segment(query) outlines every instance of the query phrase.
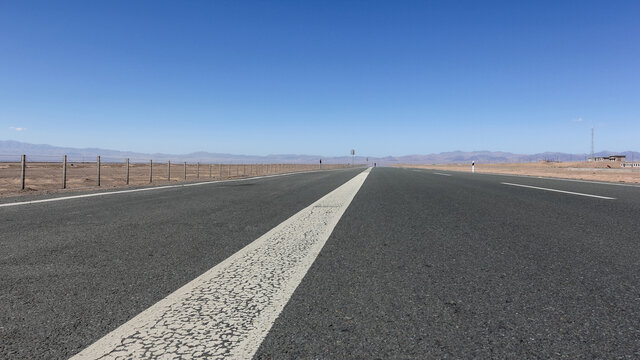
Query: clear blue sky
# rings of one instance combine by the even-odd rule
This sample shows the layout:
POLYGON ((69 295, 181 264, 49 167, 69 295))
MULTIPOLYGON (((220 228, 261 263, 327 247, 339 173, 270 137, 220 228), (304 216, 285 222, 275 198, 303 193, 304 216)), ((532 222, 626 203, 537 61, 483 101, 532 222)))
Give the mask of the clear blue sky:
POLYGON ((456 150, 497 150, 524 153, 548 151, 589 152, 591 126, 596 126, 596 150, 640 150, 640 1, 437 1, 185 1, 0 1, 0 139, 78 147, 97 147, 146 152, 184 153, 198 151, 256 154, 291 153, 345 156, 354 147, 359 154, 375 156, 426 153, 456 150))

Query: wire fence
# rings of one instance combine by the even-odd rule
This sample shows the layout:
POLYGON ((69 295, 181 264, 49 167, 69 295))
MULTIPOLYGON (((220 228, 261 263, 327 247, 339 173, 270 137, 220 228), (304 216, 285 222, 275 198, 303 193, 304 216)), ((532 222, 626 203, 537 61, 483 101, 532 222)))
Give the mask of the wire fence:
POLYGON ((317 170, 325 170, 352 167, 348 164, 237 164, 161 161, 154 161, 150 159, 122 159, 96 156, 92 158, 80 156, 73 157, 40 155, 34 156, 0 154, 0 196, 19 194, 27 192, 49 192, 64 189, 82 189, 94 187, 116 187, 155 184, 165 184, 188 181, 219 180, 317 170), (30 157, 38 161, 29 161, 30 157))

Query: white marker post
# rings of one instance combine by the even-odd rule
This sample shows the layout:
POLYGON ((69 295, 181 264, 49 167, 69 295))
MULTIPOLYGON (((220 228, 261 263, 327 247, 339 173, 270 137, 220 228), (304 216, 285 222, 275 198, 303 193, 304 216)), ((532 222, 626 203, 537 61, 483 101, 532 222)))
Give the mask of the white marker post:
POLYGON ((472 173, 476 172, 475 171, 475 161, 472 161, 472 173))

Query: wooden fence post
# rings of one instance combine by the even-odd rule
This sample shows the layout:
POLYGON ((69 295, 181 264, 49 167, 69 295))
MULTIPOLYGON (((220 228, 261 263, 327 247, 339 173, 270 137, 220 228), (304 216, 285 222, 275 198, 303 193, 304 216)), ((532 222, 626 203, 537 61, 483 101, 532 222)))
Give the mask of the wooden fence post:
POLYGON ((196 165, 197 165, 196 171, 197 173, 197 179, 199 179, 199 167, 200 163, 198 161, 196 165))
POLYGON ((26 161, 26 155, 24 154, 22 155, 21 156, 21 190, 24 190, 25 188, 25 179, 26 161))
POLYGON ((184 179, 186 182, 187 176, 187 163, 185 160, 184 165, 184 179))
POLYGON ((97 186, 100 186, 100 171, 101 167, 100 160, 100 156, 97 156, 97 186))
POLYGON ((209 164, 209 177, 212 178, 212 164, 209 164))
POLYGON ((172 181, 170 180, 171 170, 171 163, 169 159, 168 161, 168 170, 167 174, 168 182, 172 181))
POLYGON ((126 158, 126 182, 127 186, 129 183, 130 173, 129 166, 130 168, 129 161, 130 161, 129 158, 126 158))
POLYGON ((62 182, 62 188, 65 189, 66 189, 66 180, 67 176, 66 172, 67 168, 67 155, 63 155, 63 163, 62 182))
POLYGON ((149 179, 149 183, 152 183, 153 169, 153 165, 152 160, 151 158, 149 163, 150 165, 149 179))

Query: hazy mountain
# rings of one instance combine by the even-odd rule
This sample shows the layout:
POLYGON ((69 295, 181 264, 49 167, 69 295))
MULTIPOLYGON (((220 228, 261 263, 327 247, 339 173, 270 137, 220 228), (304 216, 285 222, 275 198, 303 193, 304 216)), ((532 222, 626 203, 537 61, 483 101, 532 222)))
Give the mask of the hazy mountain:
MULTIPOLYGON (((151 154, 93 148, 86 148, 82 149, 0 140, 0 161, 18 161, 20 154, 27 154, 29 161, 58 161, 64 155, 68 156, 69 161, 94 161, 96 156, 100 154, 102 162, 123 161, 126 157, 135 162, 140 162, 152 159, 159 162, 170 160, 176 162, 231 163, 316 163, 321 159, 326 163, 348 163, 352 161, 351 156, 325 157, 318 155, 276 154, 263 156, 200 152, 180 155, 159 153, 151 154)), ((420 154, 399 156, 375 157, 368 157, 370 163, 376 162, 380 165, 405 164, 428 164, 469 163, 473 161, 480 163, 533 162, 542 160, 561 161, 581 161, 587 158, 588 154, 572 154, 556 152, 549 152, 534 154, 516 154, 507 152, 491 151, 476 151, 470 152, 455 151, 424 155, 420 154)), ((616 152, 608 151, 604 151, 594 154, 598 156, 605 156, 615 154, 625 154, 629 160, 640 160, 640 153, 631 151, 616 152)), ((363 156, 355 156, 355 163, 365 163, 367 158, 363 156)))
POLYGON ((341 158, 325 158, 317 155, 277 154, 262 156, 219 153, 197 152, 186 154, 171 154, 157 153, 151 154, 126 151, 92 148, 80 148, 59 147, 41 144, 32 144, 14 141, 0 141, 0 161, 15 161, 22 154, 26 154, 29 161, 58 161, 63 155, 67 155, 69 161, 94 161, 97 155, 101 155, 101 161, 107 162, 112 161, 123 161, 127 158, 134 162, 140 162, 152 159, 159 162, 170 160, 174 162, 186 162, 221 163, 316 163, 322 158, 325 163, 334 163, 338 159, 342 162, 347 163, 347 157, 341 158))

